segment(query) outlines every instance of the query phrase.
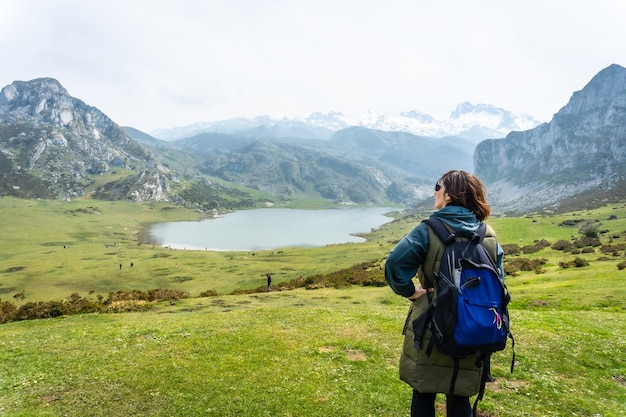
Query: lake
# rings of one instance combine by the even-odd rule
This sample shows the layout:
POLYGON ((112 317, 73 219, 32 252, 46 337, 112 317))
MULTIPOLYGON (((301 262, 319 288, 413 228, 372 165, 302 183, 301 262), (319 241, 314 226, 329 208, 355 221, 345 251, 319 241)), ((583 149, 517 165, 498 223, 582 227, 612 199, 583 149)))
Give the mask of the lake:
POLYGON ((269 250, 287 247, 316 247, 334 244, 366 241, 354 233, 367 233, 393 219, 383 214, 399 209, 377 207, 375 208, 351 208, 316 210, 284 209, 272 208, 239 211, 227 214, 222 217, 200 221, 156 223, 149 226, 146 232, 147 240, 157 245, 179 249, 223 251, 248 251, 269 250))

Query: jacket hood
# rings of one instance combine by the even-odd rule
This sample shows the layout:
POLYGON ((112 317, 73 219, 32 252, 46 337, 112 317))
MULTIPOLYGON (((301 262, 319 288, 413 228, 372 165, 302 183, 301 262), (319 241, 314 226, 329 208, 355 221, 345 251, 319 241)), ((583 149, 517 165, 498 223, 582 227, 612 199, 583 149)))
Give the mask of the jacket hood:
POLYGON ((447 206, 435 212, 430 216, 440 219, 454 230, 459 230, 471 232, 474 232, 479 228, 480 222, 472 211, 467 208, 460 206, 447 206))

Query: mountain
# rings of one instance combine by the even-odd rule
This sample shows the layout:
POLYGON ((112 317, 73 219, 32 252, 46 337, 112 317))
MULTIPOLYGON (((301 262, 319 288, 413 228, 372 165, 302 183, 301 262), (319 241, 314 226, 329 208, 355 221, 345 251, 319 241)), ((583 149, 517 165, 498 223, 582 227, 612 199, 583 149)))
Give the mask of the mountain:
POLYGON ((477 145, 474 157, 475 171, 489 186, 492 203, 503 210, 524 211, 540 208, 557 209, 573 199, 591 202, 606 201, 615 197, 623 198, 626 181, 626 69, 614 64, 599 72, 583 89, 574 93, 567 104, 549 122, 523 132, 512 132, 503 139, 485 141, 477 145))
POLYGON ((271 141, 257 141, 250 142, 236 151, 207 159, 200 169, 203 173, 266 192, 285 197, 291 197, 301 195, 310 195, 338 202, 379 203, 390 200, 385 194, 386 189, 392 182, 388 175, 375 167, 362 164, 347 158, 320 151, 311 147, 271 141))
POLYGON ((231 184, 218 183, 200 174, 194 167, 204 161, 195 154, 173 148, 170 143, 159 140, 130 127, 122 128, 99 110, 70 95, 56 79, 42 78, 29 81, 16 81, 0 90, 0 196, 8 195, 24 198, 43 198, 70 199, 87 194, 96 199, 117 200, 123 199, 137 202, 162 200, 208 212, 220 212, 255 206, 272 197, 257 192, 254 197, 241 187, 231 184))
POLYGON ((328 199, 340 203, 378 204, 389 202, 410 205, 432 194, 432 185, 444 169, 460 168, 471 170, 471 155, 476 144, 457 138, 432 139, 401 132, 386 132, 358 127, 352 127, 337 132, 329 140, 257 139, 218 133, 202 133, 188 138, 167 142, 177 150, 190 152, 203 161, 195 167, 200 173, 284 197, 304 196, 328 199))
POLYGON ((0 90, 0 193, 24 197, 57 198, 70 198, 82 195, 88 187, 95 183, 95 178, 100 175, 114 172, 125 173, 123 181, 116 184, 112 182, 94 192, 139 201, 147 199, 159 199, 167 192, 168 184, 164 174, 152 154, 136 143, 116 124, 100 111, 69 95, 59 82, 50 78, 42 78, 26 82, 16 81, 0 90))
POLYGON ((337 203, 432 205, 432 186, 440 174, 450 169, 464 169, 475 173, 488 185, 489 201, 496 212, 558 210, 573 204, 597 205, 613 199, 622 199, 626 192, 626 69, 618 65, 611 65, 598 73, 583 89, 574 93, 568 103, 548 122, 523 130, 521 126, 535 123, 491 106, 461 103, 447 123, 466 133, 473 131, 477 136, 517 126, 502 139, 488 139, 476 144, 474 140, 455 136, 419 135, 397 128, 409 118, 415 126, 442 126, 433 117, 415 112, 407 113, 397 120, 371 114, 359 123, 391 129, 385 130, 348 124, 341 113, 314 114, 305 120, 283 120, 277 123, 266 117, 253 120, 235 119, 212 126, 217 132, 206 131, 189 136, 195 128, 189 128, 181 139, 164 141, 129 127, 121 128, 100 111, 69 95, 59 82, 49 78, 15 82, 0 90, 0 194, 31 198, 71 198, 85 194, 104 199, 165 200, 204 211, 240 209, 296 197, 325 198, 337 203))
POLYGON ((204 210, 224 210, 254 206, 262 199, 301 196, 324 198, 343 203, 382 203, 394 201, 410 204, 419 194, 414 183, 431 183, 433 179, 413 181, 414 176, 368 156, 368 152, 354 152, 346 158, 326 140, 322 146, 314 140, 305 140, 303 144, 292 138, 285 141, 261 139, 259 132, 238 136, 214 133, 206 133, 178 141, 165 142, 130 127, 122 128, 97 109, 70 95, 56 79, 44 78, 28 81, 16 81, 0 90, 0 195, 10 195, 27 198, 75 198, 87 193, 101 199, 125 199, 139 202, 149 200, 166 200, 204 210), (229 183, 234 183, 261 191, 260 197, 254 197, 229 183), (169 186, 176 182, 175 192, 169 186))
POLYGON ((152 136, 135 128, 127 126, 123 126, 122 128, 128 136, 140 145, 149 148, 161 149, 160 148, 168 149, 172 148, 171 144, 165 141, 155 138, 152 136))
POLYGON ((503 138, 510 132, 529 129, 537 126, 541 122, 528 115, 517 115, 503 109, 484 104, 473 105, 465 102, 458 105, 448 120, 440 121, 427 114, 411 111, 395 116, 382 116, 371 111, 357 118, 350 118, 338 112, 322 113, 314 113, 304 118, 284 119, 273 119, 268 116, 259 116, 253 119, 238 118, 212 122, 205 122, 169 129, 160 129, 152 133, 153 136, 166 140, 175 140, 206 132, 219 133, 258 138, 279 138, 288 137, 304 139, 329 139, 336 132, 351 127, 362 127, 380 131, 412 133, 417 136, 424 136, 436 138, 451 136, 459 137, 476 143, 488 138, 503 138))
POLYGON ((459 138, 443 138, 437 139, 420 136, 404 132, 388 132, 359 127, 351 127, 338 132, 330 139, 328 148, 338 153, 363 160, 374 160, 378 163, 404 171, 409 175, 425 178, 426 191, 430 194, 433 182, 444 172, 450 169, 461 169, 472 171, 472 156, 475 144, 459 138))
POLYGON ((311 123, 306 120, 293 120, 285 118, 278 120, 272 119, 268 116, 259 116, 253 119, 237 118, 213 122, 201 122, 186 126, 168 129, 160 129, 152 133, 152 136, 169 141, 195 136, 201 133, 209 133, 228 134, 241 137, 270 139, 287 137, 305 139, 328 139, 335 131, 347 126, 332 126, 332 121, 328 127, 322 123, 318 124, 311 123))

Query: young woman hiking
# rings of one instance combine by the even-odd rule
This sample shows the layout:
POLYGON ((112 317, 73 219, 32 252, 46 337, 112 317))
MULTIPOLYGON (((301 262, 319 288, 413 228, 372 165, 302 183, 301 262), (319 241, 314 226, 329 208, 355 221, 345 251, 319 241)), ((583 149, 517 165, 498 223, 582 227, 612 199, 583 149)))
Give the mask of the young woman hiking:
MULTIPOLYGON (((435 250, 436 236, 423 221, 401 240, 388 256, 385 267, 385 278, 393 291, 411 301, 410 309, 403 332, 405 338, 400 361, 400 378, 413 388, 411 411, 411 417, 435 417, 435 400, 438 393, 446 394, 447 417, 469 417, 473 414, 468 397, 478 394, 483 368, 478 368, 473 357, 459 360, 458 372, 453 393, 450 393, 450 384, 455 368, 452 357, 439 353, 435 347, 428 355, 427 350, 431 335, 428 329, 424 332, 421 345, 418 349, 415 344, 412 322, 428 310, 429 301, 426 288, 433 292, 435 264, 441 255, 441 250, 435 250), (419 282, 417 286, 412 279, 417 275, 419 282)), ((464 231, 475 232, 479 226, 490 214, 490 208, 486 201, 486 190, 482 183, 473 175, 464 171, 453 170, 444 174, 435 185, 435 212, 430 216, 442 220, 448 228, 455 232, 464 231)), ((503 251, 496 238, 495 233, 491 227, 487 227, 484 243, 499 269, 498 273, 502 276, 503 251)))

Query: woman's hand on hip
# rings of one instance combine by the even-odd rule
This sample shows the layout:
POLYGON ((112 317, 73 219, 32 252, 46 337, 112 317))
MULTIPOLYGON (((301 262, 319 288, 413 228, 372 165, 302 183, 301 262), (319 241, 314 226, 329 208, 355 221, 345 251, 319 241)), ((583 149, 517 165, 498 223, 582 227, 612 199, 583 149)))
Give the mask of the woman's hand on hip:
MULTIPOLYGON (((415 287, 415 291, 413 295, 407 298, 410 300, 413 301, 417 300, 420 296, 421 296, 427 293, 427 290, 423 288, 421 284, 419 284, 419 285, 415 287)), ((433 292, 435 288, 430 288, 429 287, 428 292, 433 292)))

